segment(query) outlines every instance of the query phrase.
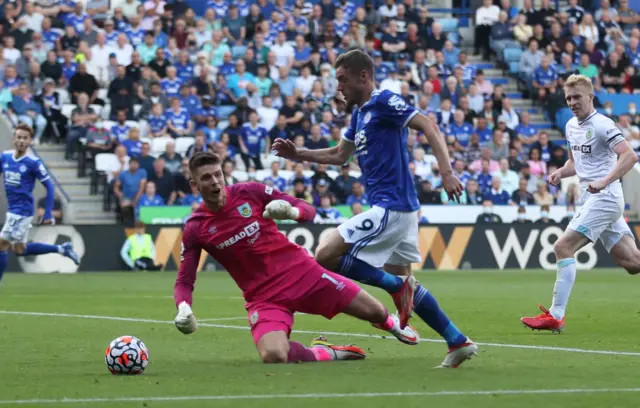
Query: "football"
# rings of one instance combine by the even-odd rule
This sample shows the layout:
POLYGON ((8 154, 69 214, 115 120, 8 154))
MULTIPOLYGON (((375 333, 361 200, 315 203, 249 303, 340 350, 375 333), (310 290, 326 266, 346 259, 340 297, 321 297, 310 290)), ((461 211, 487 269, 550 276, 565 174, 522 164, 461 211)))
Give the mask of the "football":
POLYGON ((108 370, 113 374, 122 374, 133 375, 140 374, 144 372, 149 363, 149 354, 146 346, 141 340, 133 336, 121 336, 112 341, 107 348, 105 352, 105 360, 108 370))

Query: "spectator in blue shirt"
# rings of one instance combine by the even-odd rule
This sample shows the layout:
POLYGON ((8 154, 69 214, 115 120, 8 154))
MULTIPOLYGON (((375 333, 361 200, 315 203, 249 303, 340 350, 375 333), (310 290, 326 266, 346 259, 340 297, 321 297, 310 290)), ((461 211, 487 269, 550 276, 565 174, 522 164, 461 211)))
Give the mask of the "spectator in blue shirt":
POLYGON ((132 158, 137 158, 141 155, 142 143, 140 140, 140 129, 134 127, 129 130, 128 138, 120 142, 125 147, 127 151, 127 155, 132 158))
POLYGON ((150 137, 159 137, 167 135, 168 127, 168 122, 166 116, 164 115, 164 111, 163 107, 161 103, 155 103, 152 108, 152 114, 147 118, 147 122, 150 128, 150 137))
POLYGON ((462 147, 466 147, 474 131, 473 127, 470 123, 464 122, 465 115, 462 110, 459 109, 454 112, 454 119, 453 123, 450 123, 449 129, 449 133, 455 137, 462 147))
POLYGON ((199 205, 203 203, 203 199, 200 193, 196 187, 192 185, 191 188, 191 193, 184 196, 182 200, 182 205, 189 206, 190 206, 195 210, 199 205))
POLYGON ((555 89, 557 85, 558 76, 555 70, 550 65, 550 59, 546 56, 541 57, 541 65, 533 72, 532 85, 533 89, 537 92, 539 99, 544 100, 546 97, 550 89, 554 88, 555 89))
POLYGON ((134 209, 137 205, 140 198, 142 196, 147 179, 147 174, 145 170, 140 169, 138 159, 132 157, 129 161, 129 169, 120 173, 115 182, 114 189, 114 193, 118 200, 123 220, 133 220, 134 209))
POLYGON ((230 51, 224 53, 223 57, 223 61, 222 65, 218 69, 218 73, 226 77, 230 77, 232 75, 236 73, 235 62, 233 61, 232 54, 230 51))
POLYGON ((84 26, 84 20, 90 18, 88 14, 84 13, 84 7, 83 2, 79 1, 74 5, 74 13, 66 15, 66 17, 63 21, 66 26, 73 26, 77 33, 83 32, 84 26))
POLYGON ((127 137, 131 128, 130 126, 126 124, 127 116, 127 112, 124 110, 119 110, 116 115, 117 123, 111 127, 111 134, 113 139, 120 143, 127 137))
POLYGON ((201 102, 199 98, 195 95, 191 93, 191 88, 187 85, 182 85, 179 96, 182 108, 187 110, 190 116, 192 117, 198 113, 201 107, 201 102))
POLYGON ((329 194, 321 195, 319 199, 320 203, 316 211, 316 216, 313 223, 328 224, 340 224, 343 219, 342 214, 336 209, 332 207, 332 196, 329 194))
POLYGON ((279 175, 280 164, 278 161, 274 161, 271 165, 272 174, 264 179, 265 183, 269 181, 271 182, 274 188, 281 192, 286 192, 286 187, 287 183, 285 179, 279 175))
POLYGON ((180 90, 183 84, 183 81, 177 77, 177 69, 173 66, 169 66, 166 70, 167 77, 161 80, 161 87, 164 93, 170 98, 179 96, 180 90))
POLYGON ((465 170, 465 166, 466 166, 464 161, 460 159, 456 159, 454 163, 454 174, 461 182, 464 188, 466 185, 468 181, 473 179, 473 177, 469 172, 465 170))
POLYGON ((244 125, 242 129, 242 135, 239 139, 240 148, 242 157, 245 163, 246 168, 250 168, 250 161, 253 161, 256 169, 259 170, 263 169, 260 155, 263 150, 265 155, 268 155, 270 150, 270 141, 268 131, 258 123, 259 117, 256 111, 252 111, 249 115, 249 123, 244 125), (264 145, 264 151, 262 148, 264 145))
POLYGON ((475 179, 477 182, 481 193, 484 194, 491 188, 492 178, 490 171, 490 161, 486 159, 481 159, 481 172, 475 175, 475 179))
POLYGON ((285 66, 279 68, 280 77, 275 83, 279 85, 282 94, 286 96, 290 96, 294 94, 294 91, 296 87, 296 80, 292 77, 289 76, 289 68, 285 66))
POLYGON ((359 181, 355 181, 352 185, 352 193, 347 199, 346 204, 350 206, 354 203, 359 203, 364 206, 369 205, 367 194, 363 191, 363 187, 359 181))
POLYGON ((491 188, 485 193, 483 197, 485 201, 491 201, 495 205, 509 205, 513 204, 510 196, 508 192, 501 188, 501 181, 499 177, 493 177, 491 183, 491 188))
POLYGON ((187 110, 182 108, 178 98, 173 98, 171 101, 171 108, 165 115, 167 119, 169 132, 174 137, 182 137, 192 135, 194 128, 193 123, 187 110))
POLYGON ((486 144, 491 142, 493 135, 492 131, 488 127, 487 119, 484 117, 479 117, 477 120, 477 126, 474 130, 474 133, 478 134, 480 144, 486 144))
POLYGON ((139 218, 140 207, 151 206, 163 206, 165 205, 164 201, 161 196, 157 194, 156 184, 152 181, 148 181, 145 186, 144 193, 140 198, 136 207, 136 218, 139 218))
POLYGON ((194 76, 194 68, 193 64, 189 60, 189 55, 187 51, 182 51, 179 56, 178 62, 174 65, 176 69, 177 73, 177 77, 181 79, 185 83, 190 83, 194 76))
POLYGON ((514 129, 518 139, 522 141, 523 145, 529 146, 537 141, 537 131, 534 127, 530 126, 530 115, 526 110, 520 113, 520 124, 514 129))

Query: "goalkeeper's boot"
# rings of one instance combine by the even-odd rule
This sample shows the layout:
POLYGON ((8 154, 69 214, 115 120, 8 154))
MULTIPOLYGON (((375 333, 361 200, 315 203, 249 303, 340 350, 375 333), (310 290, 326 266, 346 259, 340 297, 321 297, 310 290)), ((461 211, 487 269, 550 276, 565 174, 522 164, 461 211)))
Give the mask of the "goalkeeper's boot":
POLYGON ((68 242, 61 245, 61 246, 63 250, 63 255, 68 258, 72 260, 76 265, 80 265, 80 258, 76 252, 74 250, 71 242, 68 242))
POLYGON ((564 329, 565 326, 564 321, 564 317, 560 320, 556 319, 543 305, 538 305, 542 313, 534 317, 525 317, 521 318, 521 322, 527 327, 531 328, 533 330, 546 330, 550 331, 554 333, 561 333, 564 329))
POLYGON ((332 360, 360 360, 365 359, 366 355, 364 351, 360 348, 352 345, 334 345, 328 342, 327 338, 323 337, 318 337, 312 341, 311 346, 312 349, 317 348, 321 348, 329 353, 332 360))
POLYGON ((391 294, 399 315, 400 328, 404 329, 407 325, 413 311, 414 292, 418 284, 414 276, 409 276, 404 278, 404 281, 402 286, 399 291, 391 294))
POLYGON ((383 330, 391 334, 397 338, 400 342, 410 345, 417 345, 420 341, 420 337, 416 329, 410 325, 408 325, 403 329, 400 328, 400 321, 397 315, 390 315, 394 322, 394 326, 388 330, 384 328, 382 324, 377 323, 372 325, 381 330, 383 330))
POLYGON ((458 368, 461 364, 467 360, 471 360, 473 356, 477 355, 478 347, 469 337, 463 344, 456 346, 450 346, 447 354, 444 360, 438 368, 458 368))

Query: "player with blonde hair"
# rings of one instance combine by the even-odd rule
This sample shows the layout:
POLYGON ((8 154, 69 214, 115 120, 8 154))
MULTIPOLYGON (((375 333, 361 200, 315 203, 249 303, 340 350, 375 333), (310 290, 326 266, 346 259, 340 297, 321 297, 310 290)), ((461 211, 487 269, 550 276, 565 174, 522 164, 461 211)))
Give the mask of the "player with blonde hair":
POLYGON ((523 317, 521 322, 533 329, 561 332, 564 328, 565 311, 576 276, 575 253, 589 243, 600 240, 615 262, 632 274, 640 274, 640 254, 631 231, 623 217, 624 199, 620 179, 632 169, 639 159, 612 120, 596 111, 593 104, 594 95, 593 86, 590 79, 582 75, 571 75, 564 84, 565 99, 574 116, 566 125, 566 137, 569 148, 569 158, 565 165, 549 175, 549 183, 559 185, 561 179, 577 175, 580 180, 582 207, 574 216, 564 233, 553 246, 557 261, 557 278, 555 283, 552 304, 549 310, 540 305, 542 313, 535 317, 523 317))

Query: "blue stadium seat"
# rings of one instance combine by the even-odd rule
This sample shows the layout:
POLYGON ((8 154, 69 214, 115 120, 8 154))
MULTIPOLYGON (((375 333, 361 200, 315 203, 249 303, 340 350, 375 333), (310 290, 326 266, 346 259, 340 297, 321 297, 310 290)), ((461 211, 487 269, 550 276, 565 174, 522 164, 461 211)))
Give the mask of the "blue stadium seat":
POLYGON ((603 104, 606 102, 611 102, 613 106, 613 115, 620 115, 628 112, 627 106, 631 102, 637 103, 635 104, 638 105, 640 100, 640 96, 636 94, 607 94, 603 96, 599 96, 599 101, 603 104))
POLYGON ((509 73, 513 75, 517 75, 519 71, 519 62, 509 62, 509 73))
POLYGON ((504 85, 508 84, 509 81, 508 78, 486 78, 494 85, 504 85))
POLYGON ((508 48, 503 51, 504 61, 508 63, 511 62, 519 62, 522 54, 522 50, 519 48, 508 48))
POLYGON ((452 18, 442 18, 444 19, 440 19, 436 20, 442 25, 443 32, 448 33, 453 33, 457 32, 458 26, 458 19, 452 18))

